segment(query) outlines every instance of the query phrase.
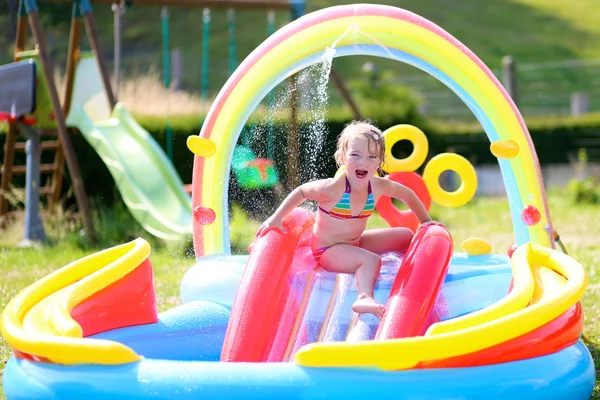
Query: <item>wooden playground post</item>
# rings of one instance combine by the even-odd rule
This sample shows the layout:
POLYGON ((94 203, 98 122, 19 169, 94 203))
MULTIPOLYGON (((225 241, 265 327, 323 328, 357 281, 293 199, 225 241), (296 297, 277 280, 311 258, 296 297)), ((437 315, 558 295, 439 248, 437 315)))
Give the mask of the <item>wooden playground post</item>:
POLYGON ((509 95, 515 104, 518 106, 518 92, 516 70, 515 62, 511 56, 504 56, 502 59, 502 76, 503 84, 509 95))
POLYGON ((25 4, 26 9, 33 34, 39 48, 39 55, 44 73, 47 81, 49 95, 55 119, 57 125, 58 135, 63 147, 66 160, 69 170, 76 199, 83 217, 84 228, 91 243, 95 244, 97 239, 93 224, 90 207, 83 183, 76 155, 66 126, 65 115, 61 106, 57 89, 55 84, 53 71, 41 25, 41 22, 37 10, 37 5, 34 0, 23 0, 25 4))
POLYGON ((300 181, 299 177, 298 168, 300 159, 299 154, 299 139, 297 119, 298 109, 298 87, 297 76, 294 75, 289 78, 289 84, 291 88, 290 99, 290 108, 291 114, 290 129, 288 139, 288 152, 287 156, 288 162, 288 187, 292 189, 298 186, 300 181))
POLYGON ((120 84, 120 75, 121 53, 121 32, 122 18, 125 8, 124 0, 116 0, 111 6, 113 13, 114 37, 114 50, 113 48, 114 55, 113 68, 114 90, 115 100, 117 100, 119 96, 120 84))
POLYGON ((88 39, 91 47, 96 57, 103 83, 108 99, 111 110, 116 106, 116 99, 111 85, 106 64, 101 47, 94 18, 93 19, 91 5, 89 0, 79 0, 80 10, 81 14, 83 17, 88 39))
POLYGON ((65 115, 69 114, 71 105, 74 83, 76 64, 80 56, 80 42, 83 23, 79 9, 78 3, 74 1, 69 40, 68 51, 66 65, 66 71, 65 94, 63 106, 65 115))
POLYGON ((335 68, 332 65, 330 73, 334 83, 337 87, 340 93, 350 107, 356 119, 362 119, 362 115, 358 107, 354 101, 343 80, 335 68))
POLYGON ((5 153, 0 184, 0 217, 8 213, 8 200, 6 197, 10 190, 10 184, 12 177, 12 167, 14 160, 14 151, 16 140, 18 133, 16 123, 9 123, 6 139, 5 148, 5 153))
MULTIPOLYGON (((63 105, 64 115, 67 116, 70 111, 74 82, 75 69, 80 53, 80 42, 82 27, 82 22, 79 10, 78 3, 74 1, 69 38, 68 51, 66 65, 65 88, 63 105)), ((54 162, 56 169, 53 174, 52 180, 51 195, 48 200, 49 208, 51 209, 59 202, 64 173, 63 172, 65 160, 63 149, 60 143, 60 137, 59 137, 54 162)), ((69 135, 73 130, 68 129, 69 135)))
POLYGON ((24 5, 22 11, 20 5, 19 10, 19 15, 17 25, 16 45, 15 52, 23 51, 26 45, 27 34, 28 30, 28 24, 27 13, 25 12, 24 5))
MULTIPOLYGON (((290 125, 290 131, 288 139, 288 186, 292 189, 300 185, 299 168, 300 157, 298 124, 297 120, 298 116, 298 90, 299 90, 297 77, 294 75, 289 78, 291 90, 290 101, 291 118, 290 125)), ((292 20, 295 20, 301 17, 304 13, 304 3, 298 3, 291 6, 290 13, 292 20)))

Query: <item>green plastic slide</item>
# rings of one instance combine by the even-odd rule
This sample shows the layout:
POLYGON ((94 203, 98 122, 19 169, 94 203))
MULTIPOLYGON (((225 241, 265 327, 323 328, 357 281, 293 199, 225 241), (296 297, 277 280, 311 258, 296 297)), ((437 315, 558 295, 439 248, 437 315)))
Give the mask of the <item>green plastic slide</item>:
POLYGON ((148 132, 142 128, 119 103, 111 112, 108 106, 108 101, 101 82, 96 60, 91 56, 80 59, 77 69, 71 111, 67 118, 67 125, 78 128, 107 166, 115 181, 125 203, 132 214, 145 230, 153 235, 166 240, 180 240, 192 233, 192 209, 191 198, 184 190, 184 184, 163 150, 148 132))

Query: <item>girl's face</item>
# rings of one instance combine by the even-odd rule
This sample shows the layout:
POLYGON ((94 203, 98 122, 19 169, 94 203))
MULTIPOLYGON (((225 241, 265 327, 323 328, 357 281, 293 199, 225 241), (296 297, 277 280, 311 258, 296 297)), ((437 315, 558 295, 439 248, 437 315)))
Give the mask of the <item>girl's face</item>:
POLYGON ((344 160, 346 168, 346 172, 348 176, 360 180, 368 180, 376 174, 380 164, 380 160, 376 146, 376 144, 371 144, 371 152, 369 148, 369 140, 365 138, 357 137, 349 139, 348 148, 344 160))

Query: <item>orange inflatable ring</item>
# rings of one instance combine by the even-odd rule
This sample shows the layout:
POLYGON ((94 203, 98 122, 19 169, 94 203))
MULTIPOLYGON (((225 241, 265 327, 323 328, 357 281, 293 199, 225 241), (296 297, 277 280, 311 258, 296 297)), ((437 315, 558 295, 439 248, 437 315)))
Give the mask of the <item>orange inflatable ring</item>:
MULTIPOLYGON (((385 221, 392 227, 406 227, 416 232, 420 222, 414 213, 410 210, 400 210, 395 207, 390 196, 382 196, 376 205, 376 209, 385 221)), ((421 176, 413 172, 396 172, 387 176, 388 179, 408 187, 415 193, 424 205, 428 212, 431 205, 431 198, 427 188, 421 176)))

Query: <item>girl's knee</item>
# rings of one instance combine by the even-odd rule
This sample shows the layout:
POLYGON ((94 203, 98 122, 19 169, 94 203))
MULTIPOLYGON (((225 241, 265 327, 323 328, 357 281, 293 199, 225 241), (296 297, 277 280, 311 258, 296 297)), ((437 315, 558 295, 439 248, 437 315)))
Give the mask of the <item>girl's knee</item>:
POLYGON ((382 261, 381 262, 381 257, 377 254, 372 252, 368 252, 366 256, 365 263, 371 266, 378 267, 378 269, 381 265, 382 261))
POLYGON ((414 233, 412 229, 405 227, 401 227, 403 228, 396 228, 400 230, 398 230, 398 236, 402 237, 403 238, 407 238, 411 239, 414 235, 414 233))
POLYGON ((414 232, 410 229, 408 228, 404 228, 401 235, 399 235, 399 243, 400 251, 406 251, 408 248, 414 236, 414 232))

